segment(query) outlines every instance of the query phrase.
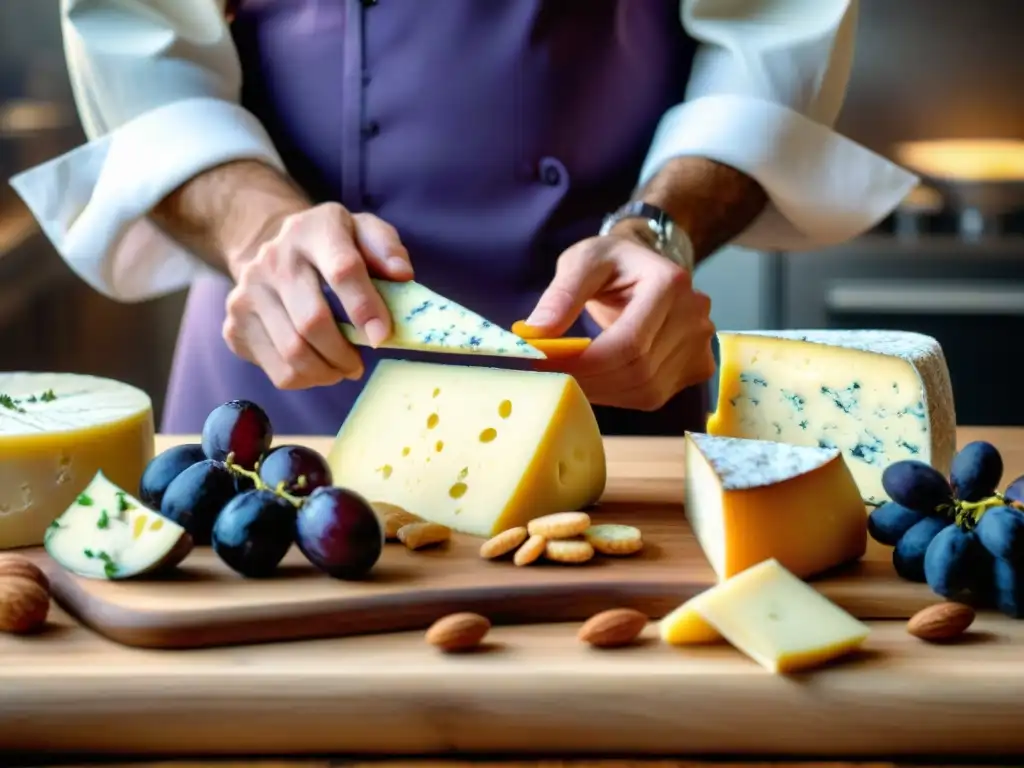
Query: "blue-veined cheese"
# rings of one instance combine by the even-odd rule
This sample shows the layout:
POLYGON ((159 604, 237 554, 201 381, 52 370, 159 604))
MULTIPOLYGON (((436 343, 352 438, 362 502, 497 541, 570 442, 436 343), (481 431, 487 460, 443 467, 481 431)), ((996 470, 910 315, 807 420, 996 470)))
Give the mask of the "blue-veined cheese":
POLYGON ((84 375, 52 373, 0 373, 0 549, 40 545, 49 524, 70 506, 99 470, 121 487, 137 489, 144 468, 154 454, 154 424, 150 398, 140 389, 117 381, 84 375))
MULTIPOLYGON (((373 279, 374 284, 389 310, 393 323, 393 333, 380 347, 468 355, 482 355, 542 359, 545 355, 525 340, 505 330, 478 314, 414 281, 398 282, 373 279)), ((348 323, 342 323, 340 328, 351 343, 367 346, 368 341, 363 331, 348 323)))
POLYGON ((488 537, 546 514, 579 509, 597 501, 605 488, 606 470, 604 447, 594 412, 575 379, 565 374, 386 360, 379 363, 339 431, 328 458, 335 484, 350 488, 371 501, 394 504, 422 518, 468 534, 488 537))
POLYGON ((706 427, 711 434, 769 440, 841 450, 866 502, 877 505, 887 500, 880 478, 886 466, 900 459, 919 459, 948 474, 956 443, 954 401, 948 368, 941 347, 935 339, 918 333, 870 330, 798 330, 719 334, 721 358, 718 406, 706 427))
POLYGON ((778 560, 788 569, 804 579, 861 557, 867 549, 867 519, 859 490, 839 450, 687 432, 685 450, 685 512, 696 537, 718 578, 722 581, 770 557, 778 560))

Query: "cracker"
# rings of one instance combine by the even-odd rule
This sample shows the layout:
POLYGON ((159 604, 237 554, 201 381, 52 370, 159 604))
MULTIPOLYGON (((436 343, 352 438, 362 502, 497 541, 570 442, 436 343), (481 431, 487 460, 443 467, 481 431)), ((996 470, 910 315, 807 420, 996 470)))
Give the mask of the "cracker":
POLYGON ((524 527, 520 526, 503 531, 482 544, 480 548, 480 556, 485 559, 495 559, 515 550, 527 540, 529 531, 524 527))
POLYGON ((545 553, 547 541, 543 536, 533 535, 516 551, 513 561, 516 566, 526 566, 536 561, 545 553))
POLYGON ((550 561, 566 564, 582 564, 592 559, 595 552, 591 544, 584 539, 577 539, 563 540, 548 540, 545 548, 545 557, 550 561))
POLYGON ((397 537, 409 550, 415 550, 430 546, 436 545, 449 541, 451 534, 451 530, 444 526, 430 522, 414 522, 402 526, 397 532, 397 537))
POLYGON ((633 554, 640 551, 643 547, 642 532, 637 528, 632 526, 616 524, 600 524, 589 527, 584 533, 585 540, 589 542, 596 552, 606 555, 621 556, 633 554))
POLYGON ((527 526, 529 534, 542 536, 548 539, 567 539, 581 535, 592 524, 589 515, 584 512, 559 512, 536 518, 530 521, 527 526))

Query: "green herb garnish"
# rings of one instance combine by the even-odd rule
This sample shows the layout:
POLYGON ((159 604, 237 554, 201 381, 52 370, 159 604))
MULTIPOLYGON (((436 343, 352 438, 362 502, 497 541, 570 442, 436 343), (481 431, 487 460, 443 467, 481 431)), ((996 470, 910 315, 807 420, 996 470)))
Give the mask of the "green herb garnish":
POLYGON ((101 510, 99 518, 97 522, 97 528, 101 529, 105 529, 109 528, 109 515, 105 509, 101 510))
POLYGON ((52 402, 58 398, 52 389, 48 389, 39 398, 41 402, 52 402))
POLYGON ((123 491, 116 492, 117 502, 117 507, 119 512, 124 512, 135 508, 135 506, 126 499, 127 494, 123 491))
POLYGON ((25 413, 24 409, 20 407, 19 402, 7 394, 0 394, 0 406, 19 413, 25 413))
POLYGON ((104 574, 108 579, 112 579, 117 573, 118 568, 112 557, 105 552, 101 551, 96 556, 104 562, 104 574))
POLYGON ((90 496, 83 492, 76 498, 76 503, 81 506, 93 506, 93 501, 90 496))

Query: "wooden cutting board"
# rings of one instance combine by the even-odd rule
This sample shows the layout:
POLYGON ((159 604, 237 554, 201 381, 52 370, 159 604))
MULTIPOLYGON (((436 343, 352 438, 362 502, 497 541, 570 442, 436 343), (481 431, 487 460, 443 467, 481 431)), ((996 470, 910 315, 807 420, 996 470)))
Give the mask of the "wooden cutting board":
MULTIPOLYGON (((517 568, 509 562, 479 559, 480 539, 458 536, 440 549, 411 552, 399 544, 389 544, 367 582, 343 582, 321 575, 293 548, 275 579, 249 581, 232 573, 209 548, 197 548, 175 573, 158 581, 110 582, 75 578, 39 554, 50 576, 57 599, 80 620, 114 641, 138 647, 184 648, 418 629, 453 611, 473 611, 488 616, 495 625, 582 620, 606 608, 629 606, 657 618, 716 582, 714 575, 686 522, 682 506, 683 447, 680 440, 657 438, 610 438, 608 442, 609 480, 606 495, 592 515, 596 522, 630 522, 644 531, 645 551, 629 558, 602 558, 582 566, 548 564, 517 568)), ((889 550, 873 543, 864 561, 814 582, 819 591, 863 619, 906 618, 937 600, 926 586, 900 580, 892 569, 889 550)), ((327 451, 327 439, 306 439, 307 445, 327 451)), ((160 450, 171 443, 163 438, 160 450)))

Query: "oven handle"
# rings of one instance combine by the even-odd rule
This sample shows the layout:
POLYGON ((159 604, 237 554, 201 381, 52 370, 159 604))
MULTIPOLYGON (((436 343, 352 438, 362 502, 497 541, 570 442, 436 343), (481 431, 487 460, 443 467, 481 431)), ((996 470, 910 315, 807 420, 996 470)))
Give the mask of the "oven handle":
POLYGON ((835 283, 827 289, 825 301, 828 313, 854 313, 925 314, 938 315, 987 315, 1024 316, 1024 288, 994 285, 987 282, 937 282, 861 280, 835 283))

